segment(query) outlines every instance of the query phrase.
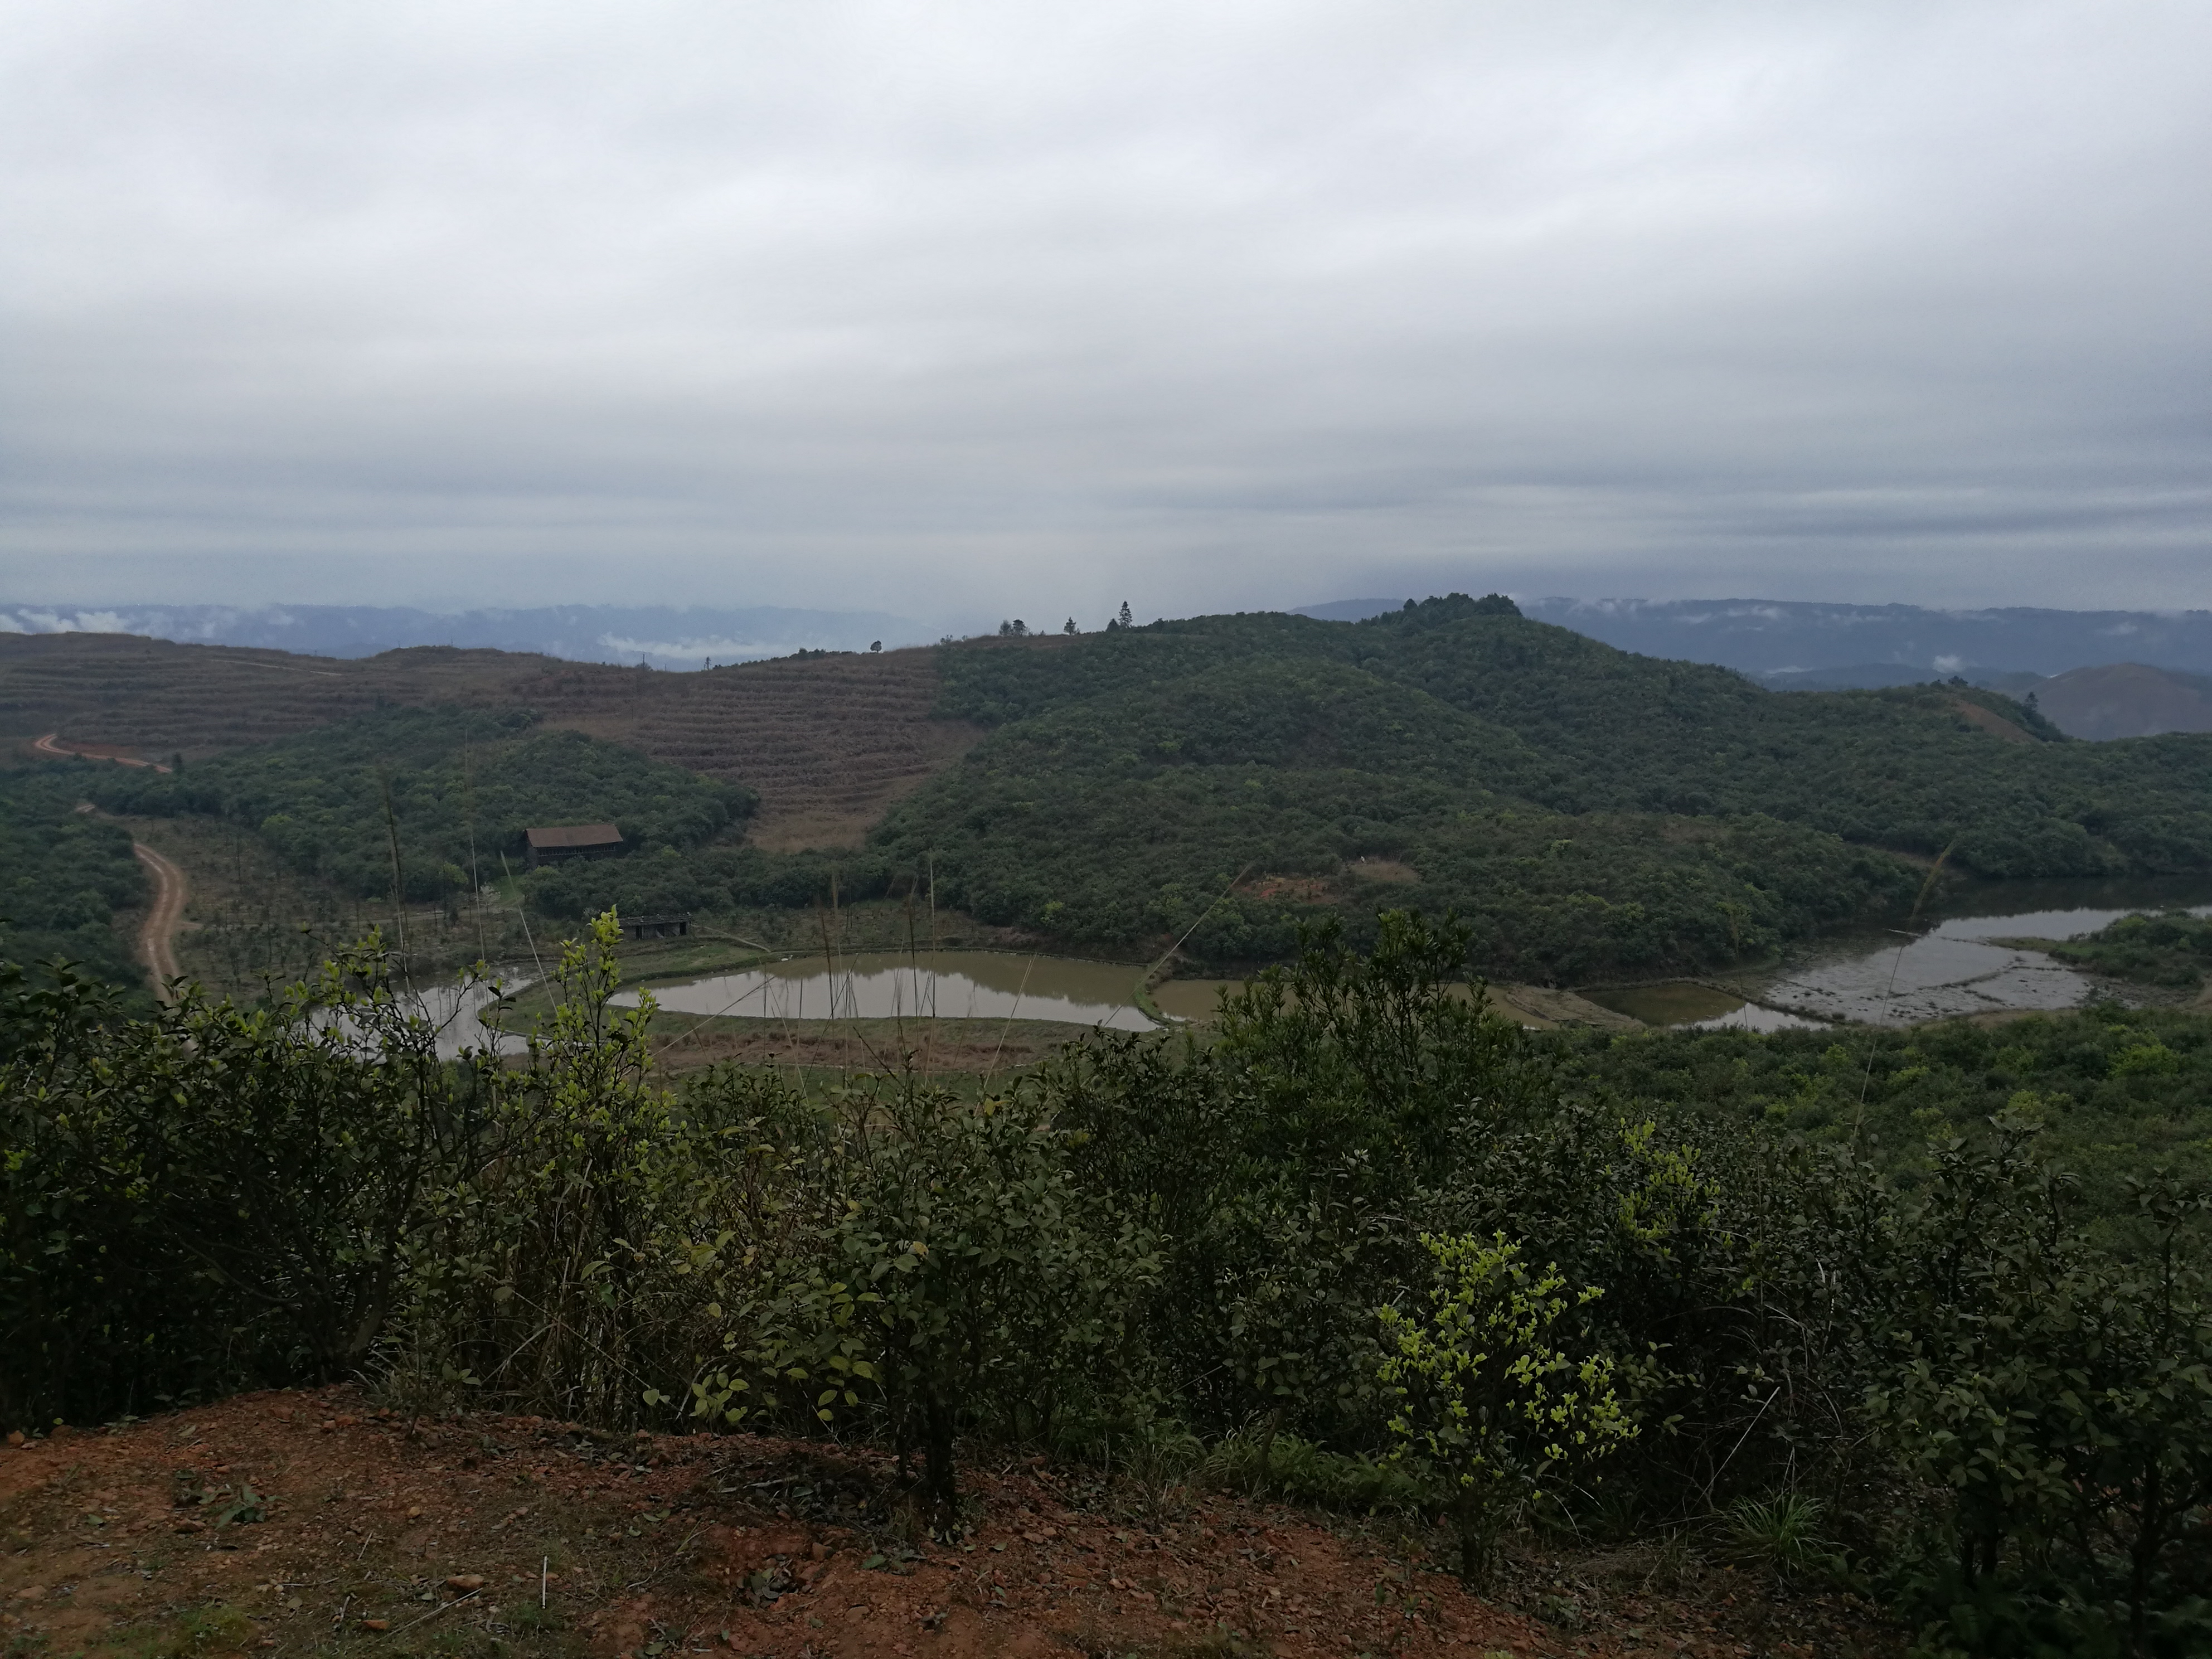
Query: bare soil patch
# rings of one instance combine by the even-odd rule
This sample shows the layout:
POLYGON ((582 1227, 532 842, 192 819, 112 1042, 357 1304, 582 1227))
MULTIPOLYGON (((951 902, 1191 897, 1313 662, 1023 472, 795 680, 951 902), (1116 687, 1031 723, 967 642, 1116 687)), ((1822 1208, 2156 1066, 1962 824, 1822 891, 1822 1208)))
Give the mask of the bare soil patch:
POLYGON ((750 663, 693 674, 654 673, 571 664, 516 684, 515 693, 554 723, 629 745, 701 774, 742 782, 760 791, 763 802, 748 835, 769 851, 857 846, 869 824, 978 742, 982 730, 968 723, 931 719, 939 684, 933 651, 918 649, 750 663))
POLYGON ((155 994, 165 1001, 170 1000, 169 982, 181 976, 173 943, 183 918, 187 887, 184 873, 175 863, 143 842, 133 841, 132 853, 147 870, 152 884, 152 897, 139 933, 139 956, 149 973, 155 994))
POLYGON ((1963 697, 1951 698, 1952 707, 1962 720, 2002 741, 2033 744, 2039 740, 2018 725, 1990 709, 1963 697))
POLYGON ((1395 860, 1364 858, 1349 864, 1346 872, 1347 877, 1359 880, 1398 884, 1418 883, 1420 879, 1419 872, 1410 865, 1395 860))
POLYGON ((0 1453, 0 1516, 11 1547, 0 1561, 0 1627, 13 1653, 163 1659, 191 1656, 528 1656, 632 1659, 703 1653, 824 1659, 879 1656, 1401 1655, 1721 1655, 1899 1656, 1904 1644, 1865 1607, 1840 1596, 1784 1595, 1759 1579, 1644 1549, 1517 1558, 1500 1589, 1524 1607, 1477 1598, 1432 1568, 1426 1534, 1389 1522, 1353 1522, 1180 1487, 1147 1493, 1085 1469, 1011 1457, 968 1478, 963 1536, 940 1543, 917 1531, 884 1454, 746 1436, 607 1436, 532 1417, 404 1419, 349 1389, 258 1394, 106 1431, 64 1433, 0 1453))

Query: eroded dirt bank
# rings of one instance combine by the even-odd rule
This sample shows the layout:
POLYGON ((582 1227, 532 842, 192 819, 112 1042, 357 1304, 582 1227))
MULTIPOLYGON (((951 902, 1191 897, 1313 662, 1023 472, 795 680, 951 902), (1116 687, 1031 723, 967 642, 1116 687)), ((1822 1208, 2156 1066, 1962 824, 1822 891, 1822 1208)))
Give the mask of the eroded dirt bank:
POLYGON ((526 1417, 409 1421, 346 1389, 258 1394, 112 1431, 69 1431, 0 1450, 0 1622, 11 1654, 71 1655, 532 1654, 657 1659, 684 1651, 787 1656, 1189 1655, 1898 1655, 1904 1644, 1863 1607, 1838 1597, 1778 1595, 1751 1577, 1650 1547, 1516 1561, 1506 1589, 1530 1610, 1473 1598, 1425 1559, 1428 1540, 1394 1520, 1347 1520, 1178 1488, 1157 1492, 1025 1459, 971 1475, 972 1530, 950 1547, 903 1528, 887 1457, 747 1436, 605 1437, 526 1417))

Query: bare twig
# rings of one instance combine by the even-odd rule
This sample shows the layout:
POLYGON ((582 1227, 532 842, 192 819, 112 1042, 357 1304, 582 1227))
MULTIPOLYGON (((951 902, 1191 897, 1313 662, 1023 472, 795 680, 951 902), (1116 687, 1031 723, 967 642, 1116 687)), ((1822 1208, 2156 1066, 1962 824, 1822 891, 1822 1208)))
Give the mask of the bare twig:
POLYGON ((1028 980, 1036 958, 1033 953, 1025 963, 1024 975, 1012 1008, 1003 1024, 998 1043, 994 1050, 991 1064, 985 1074, 982 1086, 987 1087, 996 1071, 1010 1028, 1025 995, 1028 980))
POLYGON ((388 1634, 395 1638, 398 1635, 477 1597, 482 1594, 482 1590, 470 1590, 453 1601, 434 1608, 388 1634))

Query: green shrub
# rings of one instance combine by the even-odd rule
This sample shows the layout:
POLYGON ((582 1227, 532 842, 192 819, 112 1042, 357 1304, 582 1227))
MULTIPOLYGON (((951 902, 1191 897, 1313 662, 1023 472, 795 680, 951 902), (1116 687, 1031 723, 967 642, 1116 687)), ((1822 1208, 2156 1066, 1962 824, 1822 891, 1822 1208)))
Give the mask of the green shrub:
POLYGON ((64 958, 114 990, 119 1009, 142 1014, 152 1011, 143 974, 114 924, 117 913, 144 903, 147 881, 132 850, 131 836, 120 824, 76 810, 81 790, 106 763, 80 761, 0 772, 0 959, 26 964, 64 958))
POLYGON ((1352 1512, 1416 1510, 1437 1497, 1433 1487, 1402 1462, 1336 1452, 1291 1434, 1247 1429, 1231 1433, 1194 1461, 1193 1480, 1230 1492, 1352 1512))
POLYGON ((425 1194, 459 1168, 482 1073, 438 1060, 435 1032, 398 996, 374 936, 267 1010, 209 1005, 194 991, 145 1024, 119 1019, 100 987, 73 974, 34 988, 0 965, 0 1013, 8 1029, 0 1085, 0 1299, 12 1341, 0 1372, 0 1416, 14 1423, 95 1421, 228 1389, 346 1375, 365 1363, 402 1294, 403 1260, 425 1194))
POLYGON ((1501 1234, 1492 1243, 1425 1235, 1421 1241, 1435 1263, 1434 1279, 1419 1313, 1380 1307, 1386 1355, 1377 1372, 1395 1406, 1389 1426, 1401 1443, 1395 1455, 1410 1462, 1449 1495, 1445 1502, 1459 1540, 1462 1577, 1474 1581, 1486 1576, 1498 1537, 1577 1468, 1635 1432, 1613 1389, 1613 1363, 1601 1353, 1571 1358, 1559 1343, 1570 1339, 1571 1314, 1603 1294, 1596 1286, 1571 1291, 1554 1267, 1533 1271, 1501 1234))
POLYGON ((2132 1183, 2142 1245, 2106 1248, 2069 1214, 2069 1179, 2034 1153, 2039 1125, 2014 1116, 1984 1143, 1954 1138, 1936 1150, 1935 1178, 1906 1224, 1915 1271, 1899 1279, 1885 1375, 1869 1392, 1869 1413, 1915 1470, 1946 1499, 1943 1523, 1954 1544, 1951 1563, 1918 1589, 1930 1604, 2000 1598, 2042 1610, 2041 1621, 2075 1630, 2085 1643, 2099 1629, 2115 1633, 2131 1654, 2160 1650, 2155 1630, 2206 1589, 2204 1507, 2212 1504, 2212 1294, 2200 1260, 2212 1191, 2158 1176, 2132 1183))
POLYGON ((1613 1514, 1710 1524, 1728 1553, 1789 1576, 1830 1573, 1845 1549, 1928 1626, 1930 1644, 1985 1654, 2195 1654, 2212 1632, 2212 1297, 2203 1265, 2212 1200, 2202 1182, 2139 1165, 2080 1182, 2042 1152, 2097 1108, 2193 1119, 2212 1020, 2107 1009, 1987 1030, 1946 1027, 1839 1044, 1832 1034, 1532 1039, 1455 990, 1465 933, 1394 914, 1367 956, 1324 929, 1291 967, 1231 1001, 1216 1042, 1100 1036, 1008 1093, 967 1102, 896 1076, 803 1092, 770 1073, 724 1066, 668 1087, 648 1067, 650 1004, 616 1012, 611 917, 562 951, 557 1005, 519 1057, 446 1060, 370 941, 264 1011, 211 1006, 196 994, 141 1023, 83 975, 0 969, 1 1409, 15 1426, 133 1412, 233 1388, 362 1373, 440 1404, 464 1399, 618 1426, 699 1419, 869 1439, 913 1453, 939 1522, 951 1526, 963 1443, 1079 1448, 1169 1492, 1188 1480, 1355 1509, 1445 1507, 1472 1571, 1535 1505, 1547 1524, 1599 1519, 1581 1464, 1602 1449, 1613 1514), (1887 1180, 1859 1146, 1811 1145, 1796 1114, 1860 1089, 1940 1133, 1887 1180), (2012 1093, 1995 1127, 1953 1124, 1999 1087, 2012 1093))
POLYGON ((1024 1403, 1047 1440, 1069 1392, 1096 1384, 1120 1358, 1130 1297, 1158 1273, 1153 1235, 1077 1182, 1066 1160, 1066 1135, 1030 1091, 969 1101, 943 1091, 902 1086, 866 1095, 826 1123, 807 1213, 744 1303, 731 1307, 723 1351, 735 1359, 696 1388, 700 1413, 729 1419, 750 1392, 775 1409, 778 1388, 791 1391, 825 1423, 854 1412, 880 1412, 902 1459, 917 1444, 924 1455, 921 1490, 948 1522, 956 1511, 955 1443, 961 1429, 1024 1403))
POLYGON ((434 900, 466 889, 471 871, 496 880, 503 856, 520 869, 529 826, 596 821, 615 822, 632 852, 694 848, 712 841, 754 810, 754 793, 570 730, 536 731, 529 711, 395 708, 215 757, 168 777, 113 769, 88 784, 93 798, 113 810, 160 816, 193 813, 216 817, 254 829, 288 864, 362 896, 391 895, 394 838, 407 897, 434 900))

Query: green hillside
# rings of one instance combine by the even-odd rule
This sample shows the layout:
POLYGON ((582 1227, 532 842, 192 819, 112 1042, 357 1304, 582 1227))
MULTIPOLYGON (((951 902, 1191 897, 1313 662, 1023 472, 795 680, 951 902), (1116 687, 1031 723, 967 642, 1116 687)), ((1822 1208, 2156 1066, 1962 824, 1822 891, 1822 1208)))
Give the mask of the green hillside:
POLYGON ((572 731, 537 732, 529 712, 393 708, 200 763, 173 776, 112 771, 87 787, 94 799, 115 811, 159 816, 199 812, 253 826, 295 867, 360 896, 389 895, 392 883, 386 787, 410 899, 433 900, 465 887, 472 847, 487 878, 496 875, 502 854, 519 866, 526 829, 534 824, 613 821, 635 849, 690 848, 711 840, 753 810, 751 793, 572 731))
POLYGON ((1531 798, 1549 766, 1540 750, 1509 729, 1349 663, 1256 659, 1097 695, 1006 726, 969 760, 892 814, 878 842, 902 862, 935 852, 942 895, 990 921, 1026 923, 1076 943, 1127 947, 1192 927, 1242 871, 1252 877, 1200 922, 1189 947, 1224 960, 1279 956, 1294 945, 1296 923, 1346 904, 1359 914, 1391 902, 1459 909, 1476 924, 1476 951, 1492 970, 1522 976, 1574 977, 1737 956, 1815 924, 1908 897, 1918 879, 1903 866, 1769 818, 1694 822, 1625 810, 1565 814, 1531 798), (1383 879, 1362 876, 1358 860, 1382 861, 1383 879))
POLYGON ((76 762, 0 772, 0 960, 25 964, 66 957, 95 977, 130 992, 130 1006, 149 1006, 142 975, 113 921, 115 912, 143 903, 146 882, 124 828, 75 810, 88 781, 116 769, 102 763, 76 762))
POLYGON ((1800 1030, 1770 1033, 1677 1029, 1628 1035, 1575 1030, 1544 1033, 1536 1043, 1563 1062, 1563 1072, 1622 1097, 1727 1121, 1762 1122, 1816 1144, 1859 1143, 1908 1187, 1924 1176, 1930 1139, 1976 1133, 2004 1111, 2041 1123, 2045 1149, 2077 1173, 2089 1208, 2110 1218, 2129 1212, 2126 1180, 2168 1167, 2200 1182, 2212 1176, 2212 1023, 2198 1012, 2099 1004, 2078 1012, 2035 1014, 1987 1027, 1956 1019, 1907 1030, 1800 1030))
POLYGON ((1518 616, 1507 601, 1453 596, 1355 625, 1271 614, 1201 618, 1067 640, 972 642, 944 651, 945 714, 994 726, 993 737, 890 816, 873 844, 902 865, 933 854, 942 896, 993 921, 1025 924, 1076 945, 1130 946, 1188 927, 1241 871, 1248 878, 1193 935, 1192 949, 1220 959, 1279 954, 1300 918, 1341 907, 1357 921, 1379 899, 1462 912, 1475 921, 1478 959, 1494 972, 1569 978, 1697 966, 1758 952, 1812 927, 1908 903, 1922 877, 1897 852, 1996 878, 2155 872, 2212 866, 2212 741, 2185 737, 2100 745, 2072 744, 2009 699, 1954 685, 1779 696, 1727 670, 1640 658, 1518 616), (1362 879, 1362 860, 1385 860, 1389 885, 1362 879))
POLYGON ((390 890, 382 792, 389 778, 410 894, 428 898, 462 884, 471 820, 486 865, 531 823, 613 818, 634 844, 629 859, 538 873, 527 886, 535 908, 562 919, 622 908, 716 910, 817 902, 902 892, 933 872, 939 902, 1076 950, 1151 956, 1186 934, 1190 955, 1224 964, 1281 958, 1304 923, 1340 915, 1362 941, 1385 906, 1457 911, 1470 923, 1477 968, 1496 976, 1565 982, 1698 969, 1758 957, 1818 927, 1905 911, 1945 849, 1953 872, 1997 878, 2151 874, 2212 868, 2212 737, 2181 736, 2096 744, 2069 741, 2024 706, 1958 684, 1837 693, 1771 694, 1729 670, 1638 657, 1520 617, 1508 601, 1450 596, 1354 625, 1272 613, 1204 617, 1085 636, 969 641, 940 650, 941 714, 988 726, 988 738, 889 812, 856 853, 781 854, 739 845, 728 830, 750 810, 750 793, 574 732, 536 731, 528 714, 392 709, 198 764, 175 778, 111 775, 98 798, 124 811, 210 812, 255 825, 295 866, 366 895, 390 890))
POLYGON ((2212 963, 2212 920, 2176 912, 2159 915, 2130 915, 2121 918, 2098 933, 2076 940, 2051 942, 2045 947, 2057 959, 2108 975, 2171 988, 2192 989, 2203 984, 2205 969, 2212 963))

